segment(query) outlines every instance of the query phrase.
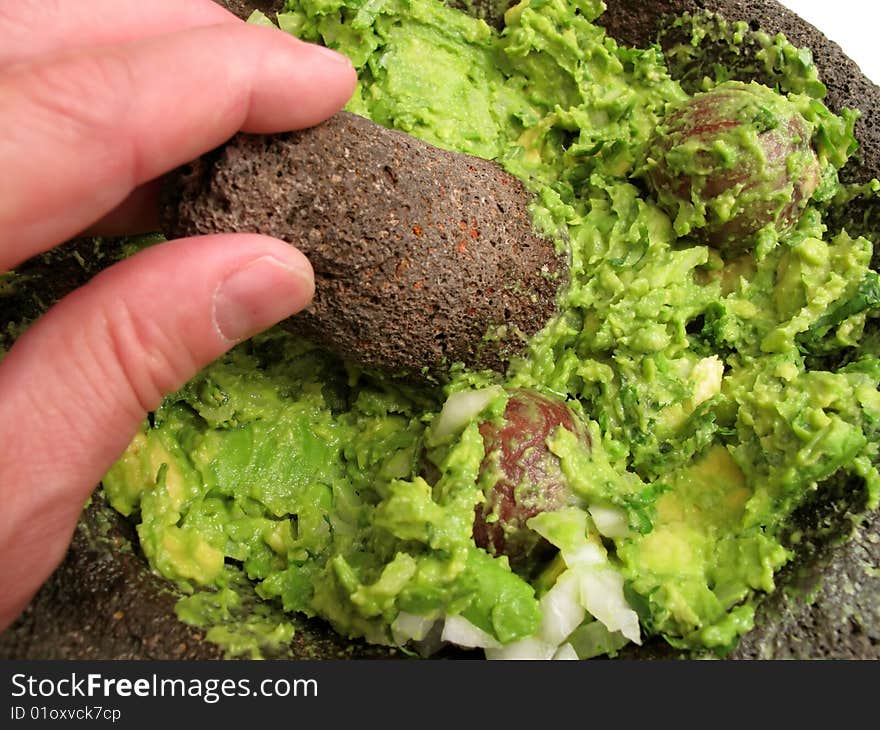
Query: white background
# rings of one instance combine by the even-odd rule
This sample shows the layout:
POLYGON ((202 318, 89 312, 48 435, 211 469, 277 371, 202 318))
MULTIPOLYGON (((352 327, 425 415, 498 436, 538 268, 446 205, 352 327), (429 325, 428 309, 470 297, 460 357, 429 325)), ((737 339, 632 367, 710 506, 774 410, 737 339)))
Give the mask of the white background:
POLYGON ((863 73, 875 83, 880 84, 880 25, 876 21, 880 5, 871 0, 779 0, 782 4, 793 10, 804 19, 823 32, 825 36, 839 44, 847 55, 859 65, 863 73))

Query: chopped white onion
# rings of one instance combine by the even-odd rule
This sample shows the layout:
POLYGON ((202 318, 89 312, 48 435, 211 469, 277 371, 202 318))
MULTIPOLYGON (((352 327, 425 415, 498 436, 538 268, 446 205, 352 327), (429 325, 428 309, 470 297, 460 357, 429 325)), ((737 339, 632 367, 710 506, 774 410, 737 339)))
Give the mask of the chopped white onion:
POLYGON ((452 394, 448 397, 432 427, 432 438, 439 441, 461 430, 470 420, 481 412, 488 404, 502 393, 503 389, 499 386, 491 386, 480 390, 460 391, 452 394))
POLYGON ((408 640, 421 641, 428 635, 430 630, 436 622, 436 618, 415 615, 404 612, 400 612, 391 625, 392 636, 396 644, 403 646, 408 640))
POLYGON ((627 515, 625 511, 619 508, 611 506, 593 506, 589 508, 589 512, 597 529, 601 535, 610 538, 625 537, 629 531, 629 527, 627 515))
POLYGON ((436 620, 424 639, 410 642, 412 647, 420 656, 427 658, 431 656, 440 650, 444 645, 442 638, 442 630, 445 622, 441 620, 436 620))
POLYGON ((623 577, 615 570, 608 568, 594 568, 579 571, 582 605, 611 632, 620 631, 624 636, 637 644, 641 644, 638 616, 627 603, 623 593, 623 577))
POLYGON ((562 574, 551 589, 543 596, 540 602, 540 606, 542 613, 542 621, 537 636, 542 641, 557 647, 584 621, 586 611, 580 602, 580 585, 577 574, 569 570, 562 574))
POLYGON ((573 646, 569 643, 565 643, 557 650, 553 657, 554 660, 578 660, 579 658, 573 646))
POLYGON ((574 549, 562 551, 563 558, 567 566, 571 567, 582 566, 592 566, 603 565, 607 563, 607 555, 603 547, 593 542, 585 542, 574 549))
POLYGON ((491 649, 501 649, 502 645, 493 637, 460 615, 446 616, 441 639, 463 647, 491 649))
POLYGON ((694 408, 721 391, 724 372, 724 363, 716 354, 696 362, 690 377, 694 382, 692 401, 694 408))
POLYGON ((494 649, 486 649, 486 658, 492 660, 548 660, 553 658, 557 650, 557 646, 539 640, 533 637, 529 637, 494 649))

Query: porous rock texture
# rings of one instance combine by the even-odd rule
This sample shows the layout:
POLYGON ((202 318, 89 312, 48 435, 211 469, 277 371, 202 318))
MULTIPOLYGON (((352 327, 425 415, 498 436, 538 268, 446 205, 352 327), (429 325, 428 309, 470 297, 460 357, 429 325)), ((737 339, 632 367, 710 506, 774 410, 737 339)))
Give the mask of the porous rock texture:
POLYGON ((527 207, 532 197, 519 181, 491 162, 443 150, 350 113, 341 111, 322 124, 306 130, 276 135, 239 135, 220 148, 167 176, 161 206, 163 232, 170 237, 245 231, 271 235, 297 246, 310 260, 316 275, 316 294, 307 309, 284 322, 286 327, 354 362, 373 369, 442 375, 449 366, 459 361, 471 367, 499 370, 552 317, 557 289, 565 279, 565 266, 550 240, 535 233, 527 207))

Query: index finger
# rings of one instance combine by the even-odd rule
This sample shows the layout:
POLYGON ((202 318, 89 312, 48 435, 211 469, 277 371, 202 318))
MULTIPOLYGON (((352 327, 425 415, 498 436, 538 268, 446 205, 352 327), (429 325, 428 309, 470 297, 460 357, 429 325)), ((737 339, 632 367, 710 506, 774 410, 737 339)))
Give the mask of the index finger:
POLYGON ((141 184, 217 146, 239 130, 266 133, 315 125, 342 107, 352 93, 357 76, 347 59, 327 49, 303 43, 280 31, 238 23, 207 27, 121 44, 57 55, 48 60, 14 66, 0 81, 0 128, 4 129, 0 150, 0 270, 4 270, 72 236, 112 210, 141 184))
POLYGON ((239 19, 212 0, 80 0, 76 2, 48 3, 44 0, 17 0, 0 4, 0 67, 31 60, 45 54, 70 50, 74 48, 119 43, 189 28, 226 22, 239 23, 239 19))

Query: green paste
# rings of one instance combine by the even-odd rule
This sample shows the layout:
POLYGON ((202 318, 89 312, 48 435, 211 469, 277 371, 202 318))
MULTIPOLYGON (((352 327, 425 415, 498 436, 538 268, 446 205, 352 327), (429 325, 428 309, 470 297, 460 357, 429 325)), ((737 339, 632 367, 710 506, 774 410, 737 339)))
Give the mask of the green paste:
MULTIPOLYGON (((781 234, 769 225, 745 253, 730 257, 689 235, 650 195, 641 174, 650 167, 651 137, 667 112, 689 99, 658 48, 626 48, 604 34, 597 0, 527 0, 507 11, 503 33, 433 0, 291 0, 276 20, 282 29, 348 54, 361 79, 347 109, 447 148, 495 160, 533 189, 535 224, 560 241, 570 255, 571 284, 560 296, 561 310, 503 375, 454 369, 450 384, 414 386, 360 370, 277 328, 238 347, 163 402, 103 482, 114 508, 136 519, 142 548, 154 568, 192 594, 178 610, 184 620, 215 626, 213 640, 230 638, 221 621, 239 602, 270 601, 293 614, 322 617, 344 636, 390 645, 422 638, 428 625, 464 619, 491 647, 565 645, 579 657, 614 653, 629 641, 658 635, 679 648, 727 652, 752 625, 756 604, 794 553, 786 537, 791 514, 833 476, 846 475, 875 508, 880 498, 877 452, 880 399, 876 338, 863 336, 880 298, 869 239, 825 230, 824 207, 841 190, 836 173, 853 151, 852 114, 836 117, 821 102, 824 90, 808 57, 777 38, 767 44, 783 88, 797 93, 822 169, 821 185, 792 229, 781 234), (478 476, 484 449, 477 421, 498 417, 514 387, 561 395, 588 421, 593 449, 586 450, 563 428, 548 439, 577 498, 577 505, 531 519, 530 526, 559 548, 559 555, 535 575, 519 575, 472 541, 474 506, 484 497, 478 476), (552 640, 545 620, 549 598, 571 590, 581 608, 574 625, 552 640), (485 394, 483 408, 459 421, 439 416, 448 397, 472 392, 485 394)), ((268 639, 289 642, 291 625, 262 626, 268 639)), ((721 75, 698 81, 703 91, 727 80, 721 75)))

